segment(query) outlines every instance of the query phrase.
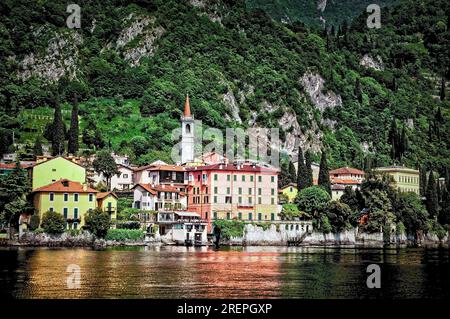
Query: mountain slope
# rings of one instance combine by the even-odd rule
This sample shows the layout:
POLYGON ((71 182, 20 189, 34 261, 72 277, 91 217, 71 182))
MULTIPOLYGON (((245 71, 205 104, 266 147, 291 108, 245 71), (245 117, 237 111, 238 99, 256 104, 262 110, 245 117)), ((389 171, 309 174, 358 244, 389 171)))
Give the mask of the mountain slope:
MULTIPOLYGON (((170 138, 172 128, 178 127, 185 96, 189 92, 193 114, 206 125, 223 129, 228 126, 244 127, 259 126, 280 128, 286 154, 294 154, 299 143, 305 148, 311 148, 317 158, 322 147, 330 148, 330 163, 332 167, 350 165, 363 168, 398 163, 415 166, 419 163, 426 163, 439 169, 449 166, 449 116, 448 103, 435 100, 435 83, 428 78, 441 78, 443 70, 448 70, 448 62, 444 53, 448 46, 448 3, 444 1, 425 1, 427 10, 422 10, 423 4, 407 1, 404 8, 388 10, 383 28, 376 30, 366 30, 364 15, 355 20, 351 28, 336 35, 325 35, 298 24, 282 24, 274 21, 261 11, 246 11, 244 2, 190 1, 138 1, 126 6, 122 1, 82 2, 82 28, 70 30, 65 27, 65 6, 46 2, 41 4, 10 0, 1 3, 0 31, 2 35, 0 76, 3 84, 0 93, 1 109, 0 128, 5 132, 2 136, 7 146, 13 129, 20 143, 32 143, 35 136, 42 134, 51 117, 51 95, 56 86, 60 87, 62 101, 70 102, 73 90, 80 94, 81 128, 97 126, 106 141, 118 152, 131 152, 136 162, 142 164, 158 157, 168 159, 173 143, 170 138), (408 139, 409 145, 401 157, 393 156, 388 131, 394 117, 408 139), (30 115, 44 115, 36 125, 30 123, 30 115), (436 119, 436 113, 440 106, 443 119, 436 119)), ((70 105, 64 105, 63 114, 68 125, 70 116, 70 105)))

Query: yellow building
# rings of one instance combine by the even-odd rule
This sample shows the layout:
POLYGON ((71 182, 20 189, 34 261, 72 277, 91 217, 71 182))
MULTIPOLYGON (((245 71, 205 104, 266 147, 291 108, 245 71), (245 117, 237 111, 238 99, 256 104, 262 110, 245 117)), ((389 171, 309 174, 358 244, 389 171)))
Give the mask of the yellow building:
POLYGON ((413 192, 417 194, 421 193, 420 192, 419 181, 419 171, 417 170, 401 166, 390 166, 386 167, 382 167, 376 168, 376 171, 387 174, 393 177, 395 185, 400 192, 413 192))
POLYGON ((41 221, 44 213, 48 211, 54 211, 63 215, 67 222, 67 229, 78 229, 85 224, 85 214, 91 209, 95 209, 97 206, 96 190, 88 187, 87 185, 65 179, 63 179, 51 184, 32 190, 33 196, 34 206, 41 221))
POLYGON ((280 189, 280 194, 282 194, 286 196, 288 200, 289 203, 295 202, 294 201, 298 193, 297 185, 293 183, 289 183, 289 184, 285 186, 280 189))
POLYGON ((86 172, 84 167, 70 160, 60 156, 50 159, 45 158, 30 168, 32 183, 32 189, 36 189, 55 182, 61 179, 68 179, 68 180, 80 183, 85 183, 86 179, 86 172))
POLYGON ((97 207, 100 207, 103 211, 108 213, 110 216, 112 221, 115 221, 117 217, 117 200, 118 198, 116 194, 112 192, 100 192, 102 193, 97 193, 96 198, 97 196, 97 207))

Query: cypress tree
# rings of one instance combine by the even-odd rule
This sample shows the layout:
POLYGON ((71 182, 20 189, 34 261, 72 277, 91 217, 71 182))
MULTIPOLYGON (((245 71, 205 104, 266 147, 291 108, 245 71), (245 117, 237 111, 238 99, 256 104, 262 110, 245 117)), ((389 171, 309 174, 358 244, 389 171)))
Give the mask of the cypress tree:
POLYGON ((438 203, 438 198, 436 182, 434 176, 432 169, 429 174, 427 189, 426 194, 426 207, 431 218, 433 218, 437 217, 439 208, 438 203))
POLYGON ((419 182, 420 196, 422 197, 426 197, 427 182, 426 169, 423 165, 419 169, 419 182))
POLYGON ((362 93, 361 89, 360 80, 361 79, 357 78, 355 84, 354 93, 357 98, 360 104, 363 100, 362 97, 362 93))
POLYGON ((295 166, 292 161, 289 161, 288 171, 289 177, 289 182, 294 183, 296 183, 296 178, 297 180, 296 174, 297 176, 295 166))
POLYGON ((79 148, 79 139, 78 141, 79 133, 78 108, 78 103, 77 96, 75 93, 73 100, 73 104, 71 118, 71 123, 69 131, 68 144, 68 153, 72 154, 76 154, 78 152, 79 148))
POLYGON ((298 152, 298 161, 297 163, 298 167, 297 172, 297 187, 299 191, 305 188, 306 188, 306 167, 304 161, 303 153, 301 148, 299 145, 298 152))
POLYGON ((445 100, 445 80, 443 76, 441 79, 440 97, 440 100, 443 101, 445 100))
POLYGON ((41 141, 41 137, 39 136, 40 135, 36 136, 35 142, 33 148, 33 154, 35 158, 38 156, 42 156, 43 154, 43 150, 41 141))
POLYGON ((306 175, 306 187, 310 187, 313 186, 313 174, 311 165, 312 165, 311 155, 309 151, 309 150, 305 152, 305 157, 306 175))
POLYGON ((54 102, 54 107, 55 109, 54 114, 54 118, 52 126, 52 155, 61 155, 64 151, 65 132, 63 120, 62 119, 61 108, 59 100, 59 95, 55 94, 53 102, 54 102))
POLYGON ((327 161, 327 157, 325 149, 324 151, 323 149, 321 158, 319 175, 318 180, 318 185, 325 189, 331 196, 331 184, 329 175, 329 171, 327 161))

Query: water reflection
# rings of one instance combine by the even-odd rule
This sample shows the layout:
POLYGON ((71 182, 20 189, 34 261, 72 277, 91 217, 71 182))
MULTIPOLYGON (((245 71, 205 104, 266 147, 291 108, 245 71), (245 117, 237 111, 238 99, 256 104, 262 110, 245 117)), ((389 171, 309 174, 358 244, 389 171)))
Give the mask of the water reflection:
POLYGON ((38 248, 0 249, 1 263, 0 296, 22 298, 380 298, 444 298, 449 296, 449 249, 394 249, 390 250, 376 249, 365 250, 355 249, 288 247, 229 247, 218 250, 206 247, 198 248, 174 247, 158 247, 139 247, 113 248, 97 251, 89 249, 56 249, 38 248), (366 267, 373 263, 380 264, 382 271, 382 289, 368 289, 366 285, 366 267), (68 274, 66 270, 69 264, 79 265, 81 270, 81 289, 68 289, 66 282, 68 274))

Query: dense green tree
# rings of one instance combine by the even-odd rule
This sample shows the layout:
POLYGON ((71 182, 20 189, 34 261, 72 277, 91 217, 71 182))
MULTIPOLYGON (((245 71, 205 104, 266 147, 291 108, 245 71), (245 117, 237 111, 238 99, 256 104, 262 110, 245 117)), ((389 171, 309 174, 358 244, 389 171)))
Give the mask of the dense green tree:
POLYGON ((111 226, 111 219, 108 213, 103 212, 101 208, 96 208, 96 209, 88 211, 85 217, 85 225, 86 229, 90 231, 94 235, 98 238, 104 238, 108 231, 111 226))
POLYGON ((292 183, 296 184, 297 178, 296 174, 297 175, 296 171, 295 166, 292 161, 289 161, 288 168, 289 182, 292 183))
POLYGON ((322 187, 325 190, 331 195, 331 183, 329 173, 327 158, 327 155, 325 150, 323 150, 322 153, 319 171, 318 181, 318 185, 322 187))
POLYGON ((89 119, 85 128, 82 133, 82 140, 87 146, 91 148, 96 147, 94 148, 100 149, 104 147, 105 146, 105 142, 102 135, 100 130, 92 119, 89 119))
POLYGON ((438 216, 439 209, 438 200, 436 181, 433 171, 431 170, 429 174, 427 187, 426 194, 426 206, 429 216, 434 219, 438 216))
POLYGON ((449 192, 445 187, 443 193, 442 205, 441 209, 439 213, 438 220, 441 225, 449 225, 450 227, 450 194, 449 192))
POLYGON ((443 76, 441 79, 440 96, 440 100, 443 101, 445 100, 445 79, 443 76))
POLYGON ((281 165, 281 169, 280 174, 278 178, 278 188, 281 188, 289 184, 291 180, 291 179, 289 175, 288 166, 286 163, 282 163, 281 165))
POLYGON ((365 194, 365 199, 366 207, 368 215, 368 222, 365 224, 360 226, 362 230, 366 231, 370 233, 383 231, 387 233, 395 219, 393 212, 392 202, 389 198, 388 194, 384 191, 377 189, 365 194))
POLYGON ((19 162, 16 162, 15 168, 5 177, 0 178, 0 221, 11 226, 17 225, 18 219, 21 213, 32 213, 34 210, 27 197, 31 189, 31 186, 26 171, 21 167, 19 162))
POLYGON ((43 214, 41 226, 46 233, 51 234, 60 234, 64 232, 66 228, 67 223, 64 217, 64 216, 57 212, 53 211, 48 211, 43 214))
POLYGON ((305 188, 298 192, 295 202, 300 210, 305 212, 313 218, 313 226, 319 228, 317 229, 322 229, 323 221, 322 216, 326 216, 326 208, 328 203, 331 199, 330 195, 322 188, 318 186, 311 186, 313 187, 305 188))
POLYGON ((53 122, 51 126, 51 135, 52 151, 52 155, 60 155, 64 153, 65 145, 65 125, 62 118, 61 107, 58 93, 57 95, 56 93, 53 99, 54 113, 54 117, 53 122))
POLYGON ((404 225, 408 234, 413 234, 417 240, 420 234, 428 230, 428 214, 419 197, 416 193, 408 192, 406 193, 400 193, 399 200, 396 206, 396 214, 398 218, 404 225))
POLYGON ((101 150, 96 154, 96 158, 93 162, 93 167, 96 172, 100 173, 106 178, 108 191, 109 189, 110 191, 110 183, 112 176, 118 174, 119 172, 117 168, 117 164, 115 163, 114 158, 113 158, 108 150, 101 150))
POLYGON ((43 150, 41 141, 41 137, 38 135, 37 134, 33 148, 33 154, 35 158, 38 156, 42 156, 43 154, 43 150))
POLYGON ((306 175, 306 187, 310 187, 313 186, 313 178, 312 163, 311 154, 309 150, 308 149, 305 153, 305 157, 306 175))
POLYGON ((337 233, 345 230, 351 228, 350 220, 352 213, 352 211, 348 205, 344 203, 337 201, 330 201, 327 206, 326 210, 326 214, 330 223, 333 232, 337 233))
POLYGON ((75 154, 78 152, 79 148, 79 127, 78 112, 79 114, 78 107, 78 99, 76 94, 75 93, 73 100, 72 112, 71 117, 71 122, 68 134, 69 135, 68 140, 68 153, 71 154, 75 154))
POLYGON ((299 145, 298 149, 297 164, 297 187, 299 191, 306 188, 307 182, 307 172, 302 149, 299 145))
POLYGON ((348 205, 353 212, 361 210, 360 203, 358 199, 355 191, 351 186, 347 186, 346 188, 345 186, 344 192, 340 198, 339 201, 345 204, 348 205))
POLYGON ((419 169, 419 182, 420 196, 422 197, 426 197, 427 181, 426 169, 425 166, 421 166, 419 169))

